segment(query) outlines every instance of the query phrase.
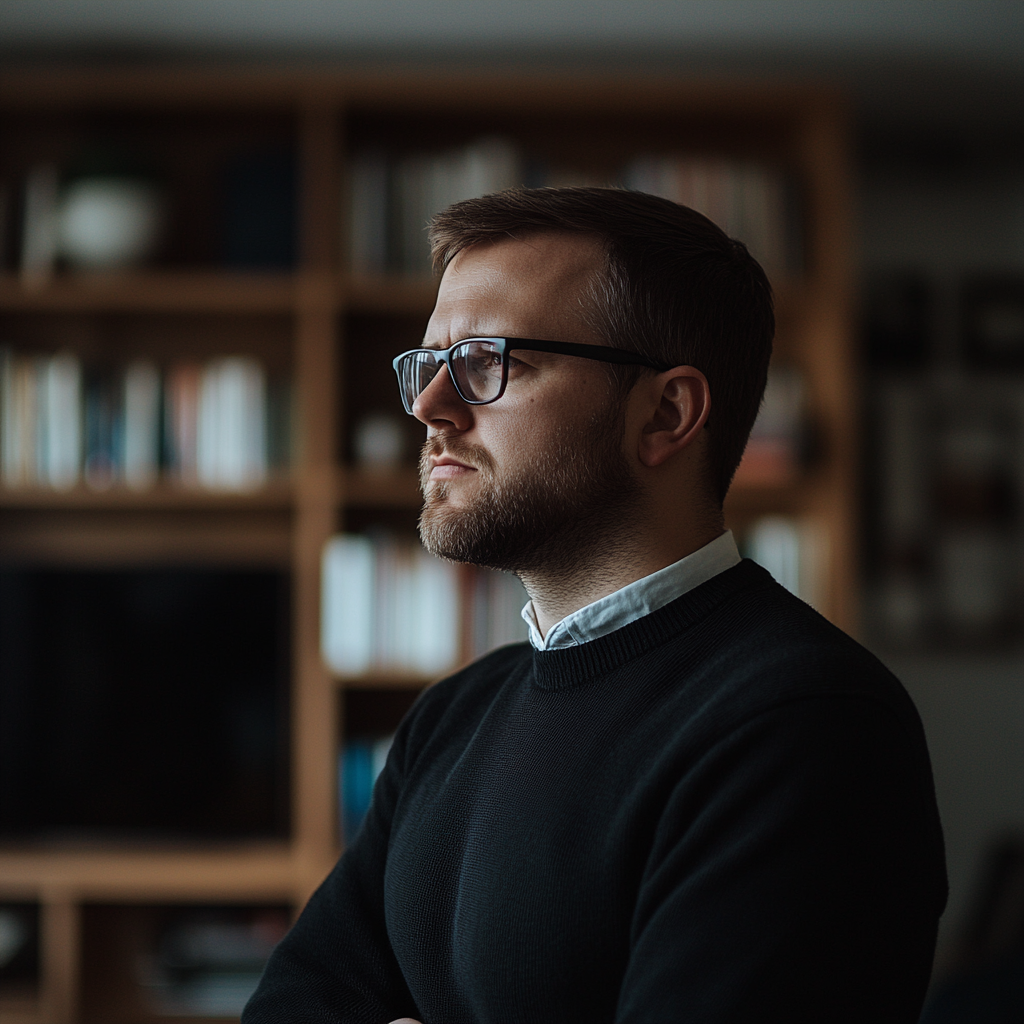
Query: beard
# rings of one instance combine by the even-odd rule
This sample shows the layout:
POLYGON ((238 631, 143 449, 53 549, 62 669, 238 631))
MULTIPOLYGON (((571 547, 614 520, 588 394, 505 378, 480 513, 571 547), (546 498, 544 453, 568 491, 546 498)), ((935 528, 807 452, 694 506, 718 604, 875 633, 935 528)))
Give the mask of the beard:
POLYGON ((441 558, 519 574, 541 572, 548 578, 570 578, 586 566, 597 550, 605 557, 622 544, 624 522, 636 523, 645 510, 641 491, 622 451, 622 416, 612 407, 584 422, 562 425, 543 451, 532 451, 519 465, 500 472, 489 451, 456 437, 430 436, 423 446, 420 465, 421 487, 425 500, 419 523, 420 538, 428 551, 441 558), (472 466, 480 476, 478 496, 467 507, 453 507, 450 501, 451 485, 445 481, 429 484, 430 456, 445 453, 472 466))

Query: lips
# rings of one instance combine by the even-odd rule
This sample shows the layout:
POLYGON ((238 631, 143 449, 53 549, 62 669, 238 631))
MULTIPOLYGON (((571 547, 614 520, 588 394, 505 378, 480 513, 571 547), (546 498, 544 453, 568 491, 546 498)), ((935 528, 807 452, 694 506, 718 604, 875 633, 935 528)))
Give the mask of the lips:
POLYGON ((430 456, 431 468, 429 480, 448 480, 455 479, 470 473, 476 472, 475 468, 448 455, 430 456))

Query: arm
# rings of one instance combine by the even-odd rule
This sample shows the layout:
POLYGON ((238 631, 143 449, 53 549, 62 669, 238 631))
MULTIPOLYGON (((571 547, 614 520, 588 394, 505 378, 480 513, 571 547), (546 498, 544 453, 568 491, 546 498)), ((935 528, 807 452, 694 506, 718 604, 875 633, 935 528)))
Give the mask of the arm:
POLYGON ((620 996, 616 1024, 647 1024, 655 1020, 716 1022, 809 1021, 917 1021, 928 980, 938 919, 946 897, 940 832, 923 738, 885 706, 858 698, 817 698, 794 701, 763 714, 714 746, 680 782, 659 822, 638 897, 629 963, 620 996))
POLYGON ((383 883, 391 821, 400 790, 407 729, 400 729, 386 766, 377 782, 368 816, 354 842, 309 901, 292 930, 274 951, 257 990, 242 1015, 243 1024, 283 1024, 297 1021, 354 1024, 383 1024, 417 1011, 392 952, 384 919, 383 883))

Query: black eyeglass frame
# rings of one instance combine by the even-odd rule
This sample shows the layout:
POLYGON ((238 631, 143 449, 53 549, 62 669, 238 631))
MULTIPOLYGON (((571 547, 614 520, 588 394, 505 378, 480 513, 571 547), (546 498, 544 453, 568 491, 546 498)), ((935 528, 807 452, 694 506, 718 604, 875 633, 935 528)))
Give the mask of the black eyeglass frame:
POLYGON ((407 403, 402 383, 400 364, 406 357, 428 352, 448 369, 450 379, 460 398, 469 405, 484 405, 493 403, 501 398, 507 386, 509 363, 508 353, 516 349, 568 355, 622 365, 639 365, 661 372, 671 369, 671 365, 655 362, 644 357, 637 353, 611 347, 533 339, 506 337, 471 337, 459 340, 446 349, 420 348, 403 352, 394 358, 393 363, 406 412, 412 415, 412 407, 407 403), (471 399, 464 394, 451 370, 450 361, 452 354, 462 346, 474 342, 486 342, 494 345, 502 360, 501 382, 497 393, 492 399, 471 399))

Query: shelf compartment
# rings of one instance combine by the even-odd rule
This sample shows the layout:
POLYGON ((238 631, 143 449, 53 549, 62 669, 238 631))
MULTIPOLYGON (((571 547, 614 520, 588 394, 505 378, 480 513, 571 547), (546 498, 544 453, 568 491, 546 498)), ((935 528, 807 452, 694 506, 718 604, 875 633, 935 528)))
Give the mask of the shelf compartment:
POLYGON ((235 1020, 255 986, 269 954, 288 928, 294 912, 288 904, 239 904, 218 902, 214 904, 85 904, 82 914, 84 945, 81 1021, 108 1024, 135 1024, 177 1021, 235 1020))

